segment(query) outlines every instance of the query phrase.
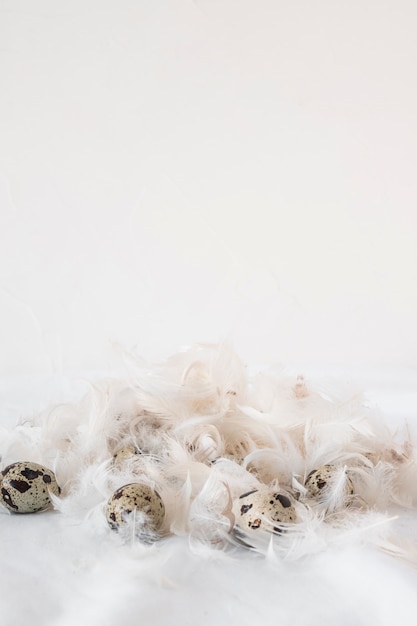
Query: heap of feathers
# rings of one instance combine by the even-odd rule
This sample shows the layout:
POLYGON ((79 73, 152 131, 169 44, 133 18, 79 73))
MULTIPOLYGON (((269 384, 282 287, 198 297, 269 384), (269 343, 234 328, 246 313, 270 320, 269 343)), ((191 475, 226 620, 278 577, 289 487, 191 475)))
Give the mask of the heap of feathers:
MULTIPOLYGON (((81 524, 89 524, 95 534, 114 535, 106 522, 105 508, 112 494, 125 484, 142 483, 156 491, 164 503, 165 514, 161 528, 144 539, 167 541, 173 535, 187 535, 192 549, 238 551, 244 549, 264 553, 272 550, 284 558, 299 558, 355 532, 359 541, 370 542, 391 553, 414 558, 411 547, 398 544, 390 528, 390 520, 417 505, 416 457, 406 427, 392 433, 380 413, 361 392, 353 392, 351 386, 325 381, 311 382, 302 375, 289 375, 281 368, 250 375, 243 363, 229 346, 200 344, 184 350, 157 366, 151 366, 130 355, 127 376, 93 382, 82 401, 53 407, 7 431, 2 429, 1 446, 2 465, 28 459, 54 469, 62 494, 52 498, 55 509, 81 524), (294 514, 281 518, 259 504, 262 499, 249 500, 251 494, 275 497, 294 514), (242 522, 254 505, 255 515, 242 522)), ((131 537, 131 524, 126 524, 127 531, 131 537)))

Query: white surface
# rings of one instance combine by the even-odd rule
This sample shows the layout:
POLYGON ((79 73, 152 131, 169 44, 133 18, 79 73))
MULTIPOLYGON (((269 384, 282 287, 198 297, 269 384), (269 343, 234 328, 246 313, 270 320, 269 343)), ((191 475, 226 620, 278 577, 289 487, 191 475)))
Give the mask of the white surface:
MULTIPOLYGON (((135 544, 122 546, 111 531, 97 535, 89 526, 88 521, 75 523, 56 511, 33 515, 0 515, 0 613, 2 626, 71 626, 76 623, 92 626, 115 626, 122 623, 128 626, 151 623, 156 626, 211 625, 249 626, 254 624, 295 626, 390 626, 394 623, 410 626, 415 625, 417 571, 415 567, 366 547, 359 534, 353 533, 298 561, 259 558, 244 551, 233 556, 191 554, 185 538, 169 538, 150 548, 135 544)), ((67 377, 45 378, 1 380, 1 426, 10 425, 31 415, 52 400, 78 398, 83 388, 67 377)), ((374 381, 374 398, 391 402, 392 410, 385 417, 400 426, 405 417, 417 423, 417 386, 406 374, 400 371, 381 380, 371 370, 362 376, 374 381)), ((400 537, 407 536, 417 548, 416 511, 398 511, 399 519, 392 523, 400 537)))
POLYGON ((5 375, 106 368, 113 364, 112 342, 138 346, 139 352, 153 360, 194 342, 229 339, 248 362, 299 362, 416 367, 417 201, 416 177, 417 93, 415 77, 417 6, 412 0, 360 1, 198 0, 0 0, 0 371, 5 375))

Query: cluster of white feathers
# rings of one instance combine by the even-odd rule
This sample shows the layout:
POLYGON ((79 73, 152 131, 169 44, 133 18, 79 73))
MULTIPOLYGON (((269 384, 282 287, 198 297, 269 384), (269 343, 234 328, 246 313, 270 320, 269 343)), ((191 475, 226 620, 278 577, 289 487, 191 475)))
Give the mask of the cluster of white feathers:
POLYGON ((352 393, 351 387, 323 381, 312 384, 301 375, 291 376, 282 371, 268 371, 249 377, 246 366, 228 346, 202 344, 182 351, 158 366, 149 366, 131 358, 128 375, 122 379, 104 379, 91 385, 88 393, 79 403, 55 406, 7 431, 3 429, 0 446, 3 467, 16 461, 34 461, 53 469, 62 490, 61 497, 53 499, 55 508, 76 523, 91 525, 92 532, 113 537, 105 518, 106 504, 114 491, 123 485, 134 482, 144 482, 160 493, 166 512, 160 535, 165 542, 173 535, 186 535, 194 550, 242 550, 242 535, 233 532, 236 523, 233 504, 241 495, 251 490, 267 488, 288 495, 296 511, 297 521, 278 533, 260 533, 258 540, 245 542, 257 552, 273 551, 285 558, 298 558, 355 535, 356 540, 374 544, 385 551, 414 560, 414 546, 397 542, 391 528, 390 519, 417 505, 416 455, 407 433, 394 433, 386 426, 378 409, 372 406, 361 393, 352 393), (334 475, 319 499, 312 497, 305 485, 311 471, 329 465, 334 475), (138 454, 115 457, 122 449, 134 447, 138 454))

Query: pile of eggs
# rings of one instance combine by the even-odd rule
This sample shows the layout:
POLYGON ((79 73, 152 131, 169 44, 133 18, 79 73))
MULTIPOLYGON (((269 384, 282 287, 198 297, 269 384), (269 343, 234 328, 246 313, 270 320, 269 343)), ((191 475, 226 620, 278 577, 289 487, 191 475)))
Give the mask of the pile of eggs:
MULTIPOLYGON (((234 521, 232 532, 242 545, 251 546, 250 537, 263 532, 280 534, 297 521, 297 504, 300 494, 291 494, 265 486, 242 494, 233 502, 232 510, 234 521)), ((32 462, 15 462, 5 468, 0 474, 0 504, 13 513, 35 513, 53 507, 53 498, 59 496, 61 491, 53 471, 39 464, 32 462)), ((143 539, 147 537, 157 538, 165 517, 165 505, 159 493, 145 482, 131 482, 118 488, 109 499, 106 506, 106 517, 109 527, 115 531, 119 531, 132 521, 135 523, 135 534, 143 539)), ((345 506, 349 504, 354 492, 352 481, 344 471, 331 465, 324 465, 315 469, 308 474, 304 482, 304 490, 302 498, 304 505, 318 506, 325 501, 326 496, 333 487, 335 480, 343 473, 343 497, 345 506)), ((138 452, 132 447, 121 449, 114 457, 113 462, 119 466, 138 452)))

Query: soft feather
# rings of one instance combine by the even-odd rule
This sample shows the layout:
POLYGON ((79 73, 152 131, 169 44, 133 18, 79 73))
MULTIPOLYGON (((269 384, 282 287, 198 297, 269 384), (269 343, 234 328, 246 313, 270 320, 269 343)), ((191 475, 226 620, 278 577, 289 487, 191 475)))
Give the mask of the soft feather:
POLYGON ((255 548, 264 553, 272 549, 282 556, 298 558, 345 536, 348 531, 363 538, 391 553, 401 552, 379 538, 378 525, 369 524, 369 516, 380 515, 382 526, 386 509, 392 504, 410 508, 417 503, 415 473, 416 461, 413 443, 408 433, 402 440, 385 425, 378 412, 360 391, 329 381, 313 382, 299 375, 292 376, 282 371, 262 373, 250 379, 243 363, 228 346, 204 344, 182 351, 158 366, 148 366, 130 354, 128 374, 124 379, 105 379, 89 384, 89 391, 80 403, 53 407, 11 429, 2 429, 1 456, 5 465, 16 460, 33 460, 54 468, 63 490, 63 498, 53 501, 62 514, 78 520, 89 518, 102 533, 106 530, 103 512, 108 498, 118 487, 129 482, 143 481, 157 489, 165 502, 166 516, 163 534, 189 535, 194 548, 199 544, 226 547, 233 539, 231 503, 244 492, 264 486, 283 490, 294 498, 299 520, 278 537, 261 536, 255 548), (319 501, 312 501, 304 485, 309 472, 324 464, 338 468, 334 479, 319 501), (139 452, 119 464, 112 457, 125 446, 132 446, 139 452), (346 498, 346 483, 351 480, 354 487, 352 497, 346 498))

